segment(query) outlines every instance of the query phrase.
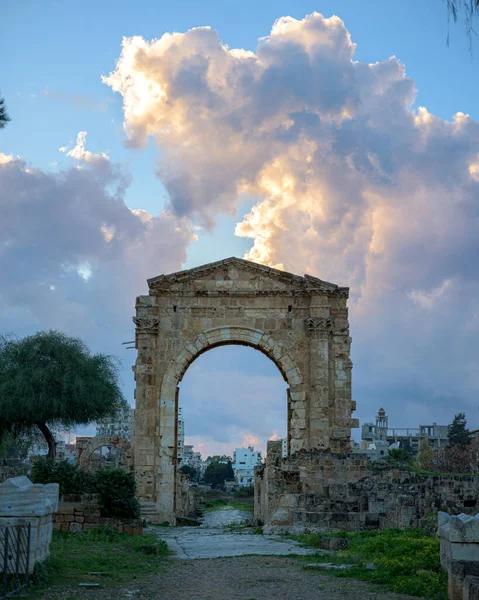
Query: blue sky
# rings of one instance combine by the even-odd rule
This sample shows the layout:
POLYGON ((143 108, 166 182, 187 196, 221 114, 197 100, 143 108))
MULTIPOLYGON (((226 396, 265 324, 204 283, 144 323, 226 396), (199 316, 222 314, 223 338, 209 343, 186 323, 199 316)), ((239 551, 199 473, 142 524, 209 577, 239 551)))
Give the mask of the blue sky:
MULTIPOLYGON (((141 36, 148 42, 171 32, 185 32, 193 27, 211 26, 226 46, 256 52, 258 39, 268 35, 275 20, 286 15, 299 20, 316 11, 327 17, 338 14, 356 46, 353 60, 366 64, 385 61, 394 54, 406 67, 406 75, 414 81, 416 95, 411 112, 423 105, 442 122, 452 120, 454 113, 463 112, 479 121, 477 62, 478 43, 471 58, 463 24, 449 24, 450 43, 447 47, 448 23, 445 2, 434 0, 387 2, 377 0, 297 1, 145 1, 85 2, 25 0, 3 6, 2 56, 9 56, 0 69, 0 88, 12 120, 0 134, 0 152, 21 158, 46 175, 71 170, 72 160, 60 147, 74 148, 79 131, 87 131, 86 149, 96 154, 106 153, 112 165, 120 165, 130 183, 121 198, 130 209, 141 209, 155 216, 175 201, 167 180, 157 174, 169 149, 177 151, 183 172, 188 172, 188 160, 174 140, 148 139, 144 150, 128 148, 123 124, 128 122, 121 95, 100 80, 114 70, 120 56, 122 37, 141 36)), ((444 233, 443 225, 433 232, 426 232, 440 206, 431 202, 422 221, 414 218, 407 222, 398 221, 398 227, 425 230, 426 248, 420 251, 416 238, 407 242, 419 255, 414 275, 404 276, 406 268, 394 254, 404 240, 390 243, 391 258, 386 271, 397 273, 402 282, 398 290, 384 277, 369 285, 361 270, 374 271, 370 258, 357 265, 358 248, 340 262, 337 247, 303 246, 291 268, 271 241, 270 264, 280 263, 301 273, 309 271, 362 291, 363 300, 384 281, 380 308, 353 298, 351 312, 354 347, 356 394, 361 419, 371 420, 380 402, 394 415, 397 426, 414 426, 421 420, 451 420, 456 404, 471 413, 479 383, 472 374, 475 364, 460 362, 466 372, 437 373, 438 358, 428 357, 428 344, 435 345, 437 336, 450 341, 453 332, 441 330, 447 310, 464 314, 464 320, 454 326, 465 333, 457 342, 462 348, 475 329, 475 304, 436 306, 456 284, 473 294, 477 274, 465 268, 466 258, 475 252, 473 231, 461 241, 461 224, 454 239, 444 239, 445 259, 435 250, 434 241, 444 233), (373 338, 390 339, 384 332, 375 332, 366 326, 380 310, 386 327, 394 331, 390 360, 384 357, 379 368, 373 349, 373 338), (427 341, 422 346, 399 332, 404 322, 421 323, 421 334, 427 341), (404 377, 405 347, 413 355, 410 374, 404 377), (388 289, 393 292, 396 311, 387 313, 386 306, 391 306, 388 289), (426 320, 411 310, 411 298, 418 310, 428 311, 426 320), (318 254, 316 263, 307 257, 318 254), (445 266, 440 274, 438 262, 445 266)), ((242 256, 249 251, 261 255, 257 247, 265 226, 250 237, 234 236, 235 229, 262 198, 261 186, 251 185, 248 193, 207 213, 201 198, 191 200, 198 212, 178 214, 198 237, 196 242, 176 240, 183 250, 164 260, 166 249, 148 263, 147 277, 181 266, 187 268, 233 255, 242 256), (201 218, 213 219, 217 225, 207 232, 201 218)), ((72 333, 80 334, 74 315, 91 310, 80 299, 71 316, 60 322, 46 310, 40 311, 10 306, 5 299, 4 327, 12 328, 12 313, 19 321, 18 331, 25 334, 39 328, 62 326, 72 333)), ((424 153, 424 171, 443 173, 452 153, 464 152, 464 161, 472 160, 477 145, 473 131, 457 146, 431 142, 431 148, 424 153), (444 148, 444 156, 432 157, 436 148, 444 148)), ((220 369, 226 374, 232 359, 208 354, 198 364, 191 388, 209 389, 196 383, 220 369)), ((118 352, 92 324, 85 334, 93 348, 118 352)), ((118 340, 130 337, 128 315, 118 310, 109 323, 118 330, 118 340)), ((255 362, 245 349, 236 349, 235 364, 247 378, 255 362)), ((83 282, 74 281, 57 307, 66 315, 83 282)), ((347 193, 340 183, 328 182, 329 196, 341 198, 347 193)), ((52 239, 52 248, 41 250, 62 265, 60 247, 52 239)), ((131 399, 133 383, 126 363, 124 379, 126 395, 131 399)), ((281 378, 263 393, 270 398, 281 392, 281 378)), ((477 192, 468 188, 471 215, 475 213, 477 192)), ((298 220, 309 210, 304 207, 284 218, 298 220)), ((118 182, 111 173, 103 187, 106 193, 118 182)), ((102 289, 100 278, 94 275, 85 285, 102 289)), ((397 157, 384 149, 383 166, 397 157)), ((197 442, 205 434, 201 428, 190 432, 197 442)), ((209 171, 199 171, 198 177, 213 173, 218 163, 211 163, 209 171)), ((460 356, 452 346, 443 356, 445 364, 450 364, 448 352, 460 356)), ((401 125, 386 135, 401 138, 401 125)), ((385 143, 383 138, 374 145, 380 155, 385 143)), ((82 290, 92 303, 97 292, 82 290)), ((240 433, 232 435, 231 444, 240 443, 240 433)), ((149 253, 152 244, 146 241, 142 251, 149 253)), ((425 178, 424 183, 430 190, 436 184, 425 178)), ((4 200, 14 207, 16 195, 4 200)), ((382 246, 394 236, 389 229, 382 246)), ((104 317, 99 313, 93 320, 98 325, 104 317)), ((272 382, 275 374, 269 370, 265 376, 272 382)), ((395 150, 399 155, 405 146, 398 143, 395 150)), ((262 437, 267 433, 251 431, 251 435, 262 437)), ((235 402, 228 418, 234 420, 235 402)), ((96 265, 93 254, 86 262, 96 265)), ((224 444, 212 436, 210 443, 224 444)), ((380 192, 368 189, 369 197, 380 192)), ((381 91, 371 89, 371 98, 381 91)), ((225 180, 229 167, 224 163, 225 180)), ((136 224, 128 223, 129 232, 136 224)), ((386 112, 387 101, 380 108, 386 112)))

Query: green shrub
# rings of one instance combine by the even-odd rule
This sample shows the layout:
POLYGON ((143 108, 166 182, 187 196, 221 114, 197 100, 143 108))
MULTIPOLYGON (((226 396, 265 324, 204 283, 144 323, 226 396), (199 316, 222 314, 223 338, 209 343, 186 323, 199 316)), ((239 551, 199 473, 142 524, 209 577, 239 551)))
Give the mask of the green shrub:
POLYGON ((73 465, 66 461, 56 461, 48 460, 37 460, 32 467, 31 480, 35 483, 39 483, 43 484, 50 483, 58 483, 60 487, 60 495, 69 494, 85 494, 92 491, 92 478, 90 474, 80 470, 76 465, 73 465))
POLYGON ((32 471, 32 482, 37 483, 60 483, 60 495, 69 494, 98 494, 102 517, 138 518, 140 514, 140 505, 135 497, 136 485, 133 475, 121 469, 102 469, 93 473, 81 471, 77 466, 64 461, 38 460, 34 465, 32 471))
POLYGON ((101 469, 95 473, 95 491, 99 496, 99 503, 101 508, 102 516, 109 517, 113 517, 136 518, 140 516, 140 506, 138 501, 135 496, 136 490, 136 483, 132 474, 119 469, 101 469))
POLYGON ((240 498, 244 498, 249 497, 247 498, 254 496, 254 486, 248 486, 246 487, 241 487, 237 490, 234 492, 234 496, 240 498))

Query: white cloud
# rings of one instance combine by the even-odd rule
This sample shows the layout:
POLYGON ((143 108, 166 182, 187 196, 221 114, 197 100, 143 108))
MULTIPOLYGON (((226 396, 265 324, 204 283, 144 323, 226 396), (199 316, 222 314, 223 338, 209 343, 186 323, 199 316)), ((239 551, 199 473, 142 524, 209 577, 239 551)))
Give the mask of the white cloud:
POLYGON ((296 272, 307 272, 352 288, 351 317, 354 345, 356 398, 371 411, 388 400, 398 419, 403 418, 399 407, 406 398, 426 404, 431 420, 449 420, 454 410, 475 408, 477 378, 470 366, 479 351, 478 339, 471 334, 470 315, 478 313, 479 271, 475 258, 479 253, 479 178, 477 172, 479 149, 479 124, 460 111, 446 122, 423 108, 413 109, 416 86, 397 57, 369 64, 354 60, 355 46, 341 18, 312 14, 302 20, 280 18, 269 35, 261 39, 255 53, 229 50, 211 28, 199 28, 148 42, 141 37, 125 38, 115 70, 103 80, 123 97, 125 130, 131 147, 143 147, 151 135, 162 151, 159 174, 170 196, 171 210, 211 228, 218 213, 234 213, 242 193, 258 199, 249 214, 237 225, 236 234, 253 240, 247 258, 296 272))
MULTIPOLYGON (((81 338, 94 349, 121 356, 128 361, 134 361, 134 353, 125 353, 120 343, 132 339, 135 296, 146 292, 146 279, 164 272, 179 270, 186 257, 186 249, 193 237, 189 222, 166 211, 154 216, 143 212, 141 217, 124 204, 124 194, 130 176, 118 165, 112 165, 104 154, 94 155, 84 148, 84 136, 80 136, 71 157, 84 163, 84 169, 70 168, 49 173, 29 165, 22 159, 0 155, 0 331, 23 335, 50 328, 59 329, 81 338)), ((129 367, 124 373, 127 395, 131 400, 133 381, 129 367)))

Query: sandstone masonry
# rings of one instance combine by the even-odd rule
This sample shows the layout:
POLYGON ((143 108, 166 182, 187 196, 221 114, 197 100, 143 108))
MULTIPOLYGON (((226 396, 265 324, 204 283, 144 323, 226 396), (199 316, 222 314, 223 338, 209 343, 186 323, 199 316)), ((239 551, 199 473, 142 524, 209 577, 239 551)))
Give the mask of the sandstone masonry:
POLYGON ((137 297, 135 318, 137 358, 135 368, 136 392, 134 464, 139 496, 145 516, 155 522, 174 522, 179 511, 177 437, 178 386, 188 367, 202 353, 219 345, 234 344, 250 346, 264 353, 275 362, 289 386, 287 394, 288 418, 288 454, 318 448, 342 455, 350 452, 351 427, 358 427, 358 421, 350 417, 356 406, 351 399, 351 375, 350 344, 347 302, 349 290, 308 275, 302 277, 236 258, 231 258, 194 269, 148 279, 149 295, 137 297))

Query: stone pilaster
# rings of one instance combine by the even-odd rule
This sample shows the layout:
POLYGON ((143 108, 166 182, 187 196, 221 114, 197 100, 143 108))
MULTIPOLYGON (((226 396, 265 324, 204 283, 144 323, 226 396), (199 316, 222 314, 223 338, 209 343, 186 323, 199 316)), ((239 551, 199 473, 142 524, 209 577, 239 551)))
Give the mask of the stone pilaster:
POLYGON ((329 375, 330 340, 334 322, 330 317, 319 317, 309 316, 305 320, 309 341, 309 400, 308 404, 309 412, 309 448, 318 448, 325 449, 329 448, 329 433, 330 429, 329 414, 330 392, 329 375))

